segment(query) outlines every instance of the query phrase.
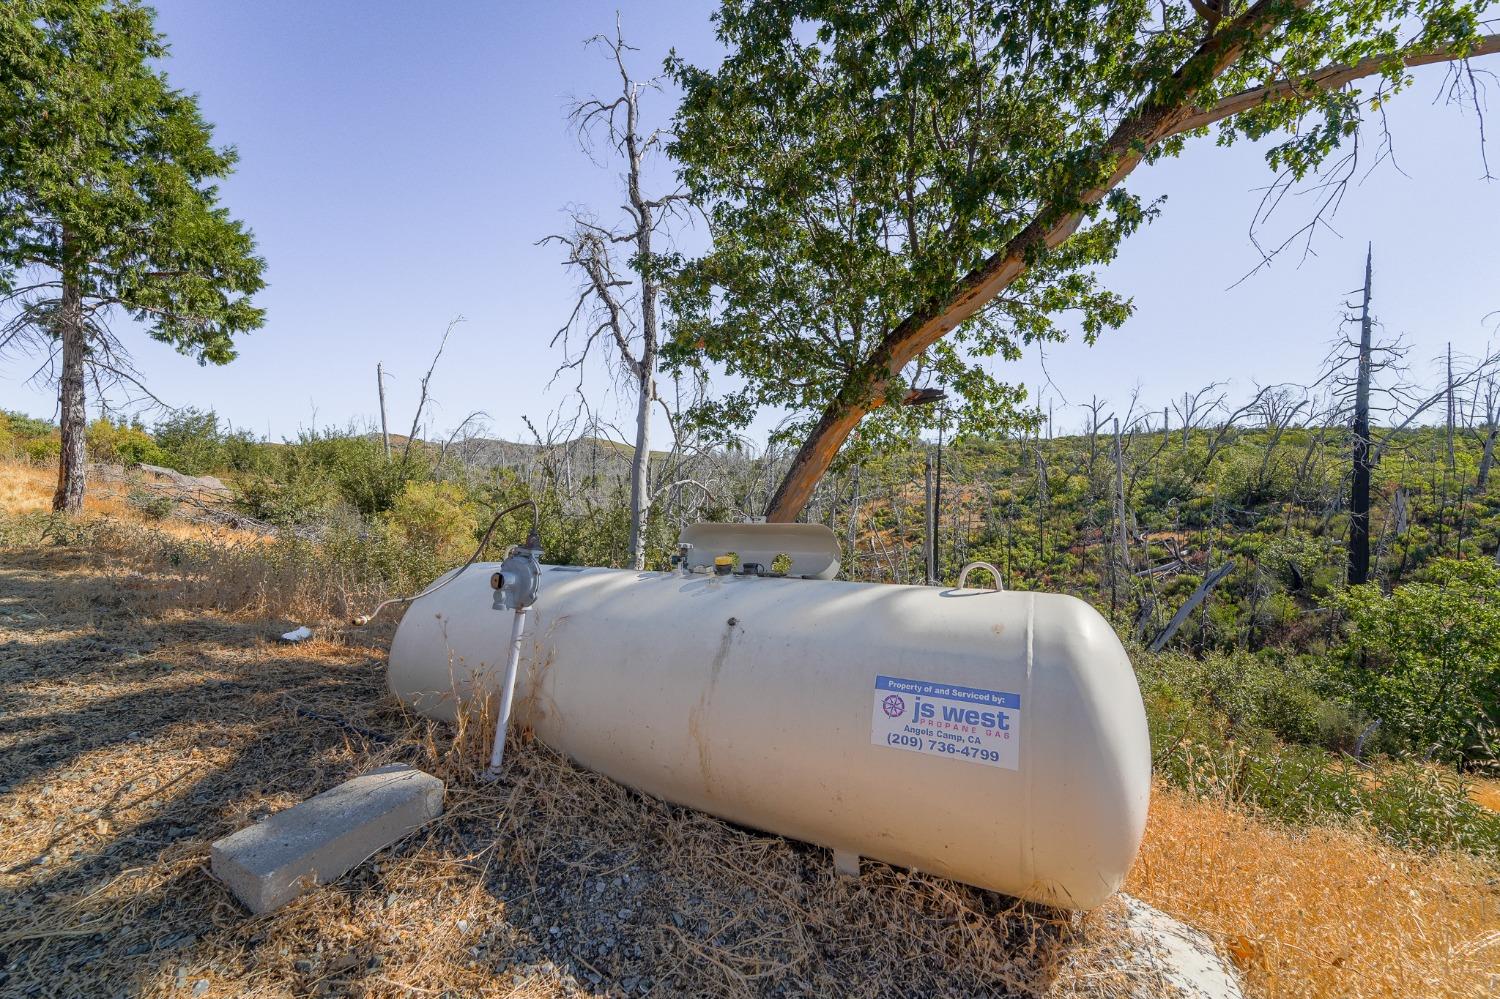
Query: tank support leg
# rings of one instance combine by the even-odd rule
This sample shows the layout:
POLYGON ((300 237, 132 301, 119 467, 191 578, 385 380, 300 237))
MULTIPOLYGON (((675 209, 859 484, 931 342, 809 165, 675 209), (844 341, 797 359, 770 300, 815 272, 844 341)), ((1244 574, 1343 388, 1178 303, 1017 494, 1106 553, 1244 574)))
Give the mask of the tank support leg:
POLYGON ((832 851, 835 871, 841 876, 853 878, 858 878, 860 874, 860 857, 857 853, 842 851, 836 849, 832 851))

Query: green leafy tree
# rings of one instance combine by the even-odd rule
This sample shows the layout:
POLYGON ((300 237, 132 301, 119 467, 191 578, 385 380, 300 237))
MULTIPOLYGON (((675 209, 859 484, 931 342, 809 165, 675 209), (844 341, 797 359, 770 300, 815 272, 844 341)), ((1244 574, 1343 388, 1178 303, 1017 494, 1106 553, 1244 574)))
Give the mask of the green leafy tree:
POLYGON ((0 334, 0 348, 45 352, 59 383, 61 445, 56 510, 80 511, 85 487, 86 381, 146 391, 110 325, 123 319, 202 363, 224 364, 234 358, 233 336, 260 327, 265 314, 249 300, 264 284, 252 234, 220 206, 214 180, 229 173, 237 157, 232 148, 216 147, 194 97, 173 88, 156 65, 167 55, 167 44, 154 28, 152 11, 133 0, 10 0, 0 8, 0 297, 12 310, 0 334))
POLYGON ((1346 676, 1358 706, 1371 717, 1380 718, 1398 742, 1417 752, 1473 758, 1500 727, 1500 567, 1488 559, 1457 560, 1439 559, 1431 565, 1424 580, 1402 585, 1386 596, 1373 583, 1349 588, 1338 601, 1349 622, 1348 642, 1343 651, 1347 667, 1346 676))
POLYGON ((710 253, 682 264, 671 295, 676 326, 663 354, 671 366, 721 365, 745 384, 700 416, 705 425, 731 431, 767 404, 805 417, 792 433, 804 442, 766 512, 770 520, 794 520, 845 443, 870 413, 889 426, 913 421, 900 410, 912 386, 938 383, 957 396, 968 425, 981 427, 1012 415, 1023 393, 989 374, 989 358, 1015 358, 1026 344, 1062 337, 1064 319, 1091 339, 1128 318, 1131 303, 1100 285, 1096 271, 1157 209, 1121 187, 1136 166, 1178 151, 1216 125, 1220 143, 1279 135, 1266 157, 1286 180, 1298 181, 1352 141, 1363 115, 1407 82, 1407 67, 1500 51, 1500 36, 1479 34, 1484 0, 1258 0, 1248 4, 1231 0, 866 0, 722 0, 716 23, 729 55, 711 72, 674 59, 670 67, 684 94, 672 150, 714 236, 710 253), (1375 87, 1364 93, 1350 84, 1368 77, 1375 87))

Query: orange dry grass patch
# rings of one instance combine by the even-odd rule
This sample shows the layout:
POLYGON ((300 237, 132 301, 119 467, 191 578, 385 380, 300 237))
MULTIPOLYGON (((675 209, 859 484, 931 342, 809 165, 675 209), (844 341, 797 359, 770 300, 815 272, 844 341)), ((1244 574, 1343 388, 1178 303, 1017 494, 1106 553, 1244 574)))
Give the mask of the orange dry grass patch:
POLYGON ((1431 857, 1393 849, 1355 831, 1323 828, 1289 830, 1158 786, 1146 839, 1126 889, 1149 903, 1212 934, 1242 971, 1252 994, 1268 997, 1474 997, 1500 995, 1500 887, 1493 870, 1457 857, 1431 857))
MULTIPOLYGON (((212 540, 230 546, 248 543, 265 544, 268 540, 267 536, 217 525, 195 523, 173 519, 147 520, 125 500, 130 488, 126 483, 90 476, 84 503, 84 519, 98 519, 150 526, 153 530, 180 540, 212 540)), ((56 470, 50 466, 43 467, 16 460, 0 460, 0 514, 18 516, 49 512, 56 485, 56 470)))
MULTIPOLYGON (((0 511, 12 515, 20 515, 49 510, 53 491, 55 487, 55 474, 26 462, 14 461, 0 461, 0 511)), ((97 504, 97 500, 85 500, 91 508, 97 504)))
POLYGON ((1470 798, 1479 805, 1490 810, 1500 812, 1500 779, 1478 778, 1473 781, 1469 791, 1470 798))

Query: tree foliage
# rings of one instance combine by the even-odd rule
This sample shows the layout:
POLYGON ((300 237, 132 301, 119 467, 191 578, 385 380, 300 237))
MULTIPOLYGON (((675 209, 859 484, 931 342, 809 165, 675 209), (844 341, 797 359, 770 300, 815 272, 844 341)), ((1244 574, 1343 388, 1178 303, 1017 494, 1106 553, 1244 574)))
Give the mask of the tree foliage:
POLYGON ((260 326, 264 316, 247 297, 262 288, 263 261, 255 255, 252 235, 220 205, 214 180, 230 172, 238 157, 231 147, 216 147, 194 96, 173 88, 154 63, 167 56, 166 42, 153 28, 151 10, 131 0, 15 0, 0 13, 0 286, 11 295, 27 288, 23 316, 34 323, 53 309, 64 271, 76 272, 94 317, 118 306, 145 325, 151 336, 205 362, 223 364, 234 358, 233 335, 260 326), (22 283, 23 271, 41 269, 43 280, 22 283))
POLYGON ((745 424, 761 406, 783 407, 802 418, 788 436, 812 435, 789 475, 804 474, 801 495, 771 515, 795 514, 811 487, 801 463, 825 464, 866 412, 896 421, 909 386, 931 382, 957 393, 967 427, 983 429, 1014 416, 1024 393, 993 375, 992 358, 1015 359, 1026 344, 1059 339, 1074 329, 1090 341, 1130 316, 1130 300, 1102 285, 1097 272, 1158 209, 1120 186, 1137 163, 1173 154, 1219 119, 1218 142, 1282 135, 1266 152, 1269 164, 1295 180, 1317 169, 1355 136, 1372 94, 1328 85, 1327 66, 1360 66, 1380 97, 1406 84, 1406 61, 1439 53, 1455 59, 1476 44, 1484 0, 1340 0, 1315 4, 1286 0, 1240 4, 1001 0, 869 0, 865 2, 724 0, 716 17, 727 58, 712 71, 675 59, 669 65, 684 94, 673 151, 709 222, 714 242, 708 254, 682 263, 672 301, 678 322, 666 356, 676 366, 720 365, 745 382, 700 419, 726 429, 745 424))

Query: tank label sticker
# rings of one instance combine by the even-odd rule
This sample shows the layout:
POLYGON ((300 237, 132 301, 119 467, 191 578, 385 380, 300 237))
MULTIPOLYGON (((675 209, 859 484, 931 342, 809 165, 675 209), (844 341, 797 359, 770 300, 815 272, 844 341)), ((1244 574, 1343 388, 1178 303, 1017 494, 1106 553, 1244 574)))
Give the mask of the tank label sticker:
POLYGON ((872 744, 1010 769, 1018 769, 1021 714, 1021 698, 1015 693, 927 681, 877 675, 874 690, 871 733, 872 744))

